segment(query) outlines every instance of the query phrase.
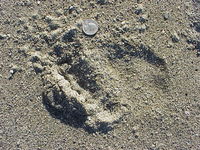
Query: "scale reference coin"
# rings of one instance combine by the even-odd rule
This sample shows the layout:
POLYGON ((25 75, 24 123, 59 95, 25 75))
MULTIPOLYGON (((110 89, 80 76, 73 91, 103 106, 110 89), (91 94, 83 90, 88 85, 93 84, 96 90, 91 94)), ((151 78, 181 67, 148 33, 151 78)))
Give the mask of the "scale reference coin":
POLYGON ((91 36, 96 34, 98 30, 98 26, 97 22, 91 19, 86 19, 88 20, 84 20, 83 23, 83 32, 87 35, 91 36))

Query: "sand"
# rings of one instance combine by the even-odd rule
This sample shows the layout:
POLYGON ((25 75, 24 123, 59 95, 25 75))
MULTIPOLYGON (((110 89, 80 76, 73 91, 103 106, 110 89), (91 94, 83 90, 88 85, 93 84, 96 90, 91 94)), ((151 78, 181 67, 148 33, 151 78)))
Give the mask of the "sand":
POLYGON ((184 0, 170 1, 151 0, 147 1, 139 0, 77 0, 73 1, 63 0, 41 0, 36 1, 32 0, 15 1, 0 0, 0 107, 0 150, 42 150, 105 149, 114 150, 127 149, 148 150, 191 149, 195 150, 200 149, 200 60, 200 0, 184 0), (98 24, 98 32, 92 36, 85 35, 82 29, 82 22, 86 19, 94 19, 98 24))

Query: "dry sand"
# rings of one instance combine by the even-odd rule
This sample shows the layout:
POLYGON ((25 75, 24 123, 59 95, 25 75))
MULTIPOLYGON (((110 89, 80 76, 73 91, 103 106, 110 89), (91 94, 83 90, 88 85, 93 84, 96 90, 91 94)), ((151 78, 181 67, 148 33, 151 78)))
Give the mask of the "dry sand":
POLYGON ((200 149, 200 42, 200 0, 194 0, 87 0, 77 0, 73 1, 67 0, 0 0, 0 136, 0 150, 47 150, 102 149, 117 150, 121 149, 152 150, 196 150, 200 149), (82 31, 82 21, 86 19, 93 19, 98 23, 99 29, 95 36, 87 36, 82 31))

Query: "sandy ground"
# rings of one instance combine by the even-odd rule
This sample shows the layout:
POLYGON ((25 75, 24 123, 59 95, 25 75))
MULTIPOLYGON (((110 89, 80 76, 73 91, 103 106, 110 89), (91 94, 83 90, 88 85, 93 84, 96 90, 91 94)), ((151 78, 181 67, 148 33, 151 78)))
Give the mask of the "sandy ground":
POLYGON ((121 149, 154 150, 196 150, 200 149, 200 42, 200 0, 194 0, 160 0, 81 0, 70 1, 66 0, 37 0, 16 0, 0 0, 0 136, 0 150, 52 150, 85 149, 103 149, 116 150, 121 149), (99 26, 99 30, 95 36, 89 37, 82 32, 81 22, 85 19, 95 19, 99 26), (94 106, 93 109, 87 106, 94 106))

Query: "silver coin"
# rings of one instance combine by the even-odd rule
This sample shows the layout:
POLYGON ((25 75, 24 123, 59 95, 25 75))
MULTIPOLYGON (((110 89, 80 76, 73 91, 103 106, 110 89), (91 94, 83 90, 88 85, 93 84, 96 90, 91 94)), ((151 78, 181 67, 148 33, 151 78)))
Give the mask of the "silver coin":
POLYGON ((98 26, 97 22, 91 19, 86 19, 88 20, 84 20, 82 25, 83 31, 86 35, 92 35, 96 34, 98 30, 98 26))

